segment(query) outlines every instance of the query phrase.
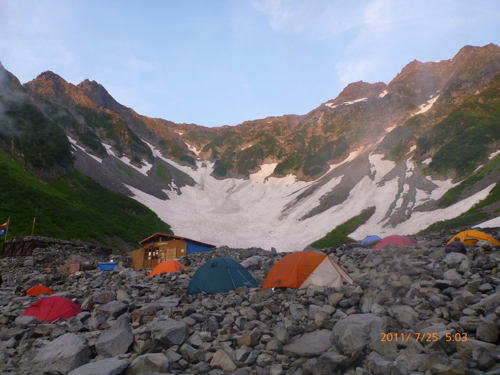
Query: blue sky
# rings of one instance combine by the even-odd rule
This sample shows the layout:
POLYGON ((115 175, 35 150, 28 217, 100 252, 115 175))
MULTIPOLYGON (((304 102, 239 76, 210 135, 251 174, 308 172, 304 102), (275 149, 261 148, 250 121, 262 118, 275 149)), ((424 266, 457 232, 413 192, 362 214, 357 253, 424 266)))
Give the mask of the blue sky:
POLYGON ((423 62, 450 59, 465 45, 482 46, 491 43, 500 44, 500 1, 422 0, 417 1, 383 0, 340 1, 330 0, 246 0, 108 1, 88 0, 54 1, 0 0, 0 62, 25 84, 47 69, 57 73, 70 83, 77 84, 87 78, 103 85, 116 100, 143 115, 208 126, 236 125, 244 121, 286 114, 304 114, 336 96, 349 83, 357 81, 389 83, 406 64, 415 59, 423 62))

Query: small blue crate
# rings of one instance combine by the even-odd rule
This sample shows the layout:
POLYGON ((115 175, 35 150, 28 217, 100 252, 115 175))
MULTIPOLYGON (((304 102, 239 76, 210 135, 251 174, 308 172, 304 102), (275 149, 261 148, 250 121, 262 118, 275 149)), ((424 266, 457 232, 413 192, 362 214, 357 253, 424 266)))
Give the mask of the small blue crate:
POLYGON ((99 270, 103 271, 104 270, 114 270, 115 268, 118 264, 118 262, 99 262, 99 270))

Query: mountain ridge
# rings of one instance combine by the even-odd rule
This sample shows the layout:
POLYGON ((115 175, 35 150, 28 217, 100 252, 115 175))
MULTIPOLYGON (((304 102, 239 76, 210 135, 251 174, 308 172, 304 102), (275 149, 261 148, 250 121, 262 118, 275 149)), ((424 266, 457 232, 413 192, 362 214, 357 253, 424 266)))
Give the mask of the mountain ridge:
MULTIPOLYGON (((466 212, 493 193, 500 174, 497 168, 489 168, 489 175, 477 172, 495 162, 500 145, 500 47, 491 44, 484 47, 464 47, 450 60, 422 63, 415 60, 406 65, 390 83, 368 83, 360 81, 350 84, 334 99, 328 100, 304 115, 272 116, 232 126, 209 128, 143 116, 116 101, 101 84, 87 79, 74 86, 52 72, 45 72, 23 86, 33 102, 52 122, 57 123, 70 139, 75 160, 75 168, 113 191, 128 195, 150 207, 179 234, 212 243, 234 246, 267 245, 301 249, 366 208, 375 207, 372 217, 353 234, 358 237, 376 230, 381 234, 421 230, 438 220, 451 219, 466 212), (442 205, 441 200, 452 187, 456 193, 452 204, 442 205), (254 233, 267 233, 263 239, 256 239, 254 233), (460 181, 470 181, 460 189, 460 181)), ((496 201, 480 209, 487 220, 498 212, 496 201)))

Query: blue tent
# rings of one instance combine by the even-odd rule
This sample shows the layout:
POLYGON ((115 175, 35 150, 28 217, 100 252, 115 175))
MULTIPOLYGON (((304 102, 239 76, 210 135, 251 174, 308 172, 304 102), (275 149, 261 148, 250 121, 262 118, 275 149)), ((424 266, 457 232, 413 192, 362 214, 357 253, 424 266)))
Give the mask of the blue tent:
POLYGON ((376 236, 369 236, 367 237, 363 240, 362 240, 360 244, 362 245, 369 242, 376 241, 380 241, 381 239, 380 237, 376 236))
POLYGON ((203 292, 208 293, 225 293, 243 286, 252 287, 256 288, 258 285, 250 273, 239 263, 229 258, 216 258, 207 262, 198 269, 194 275, 187 289, 187 294, 195 294, 203 292))

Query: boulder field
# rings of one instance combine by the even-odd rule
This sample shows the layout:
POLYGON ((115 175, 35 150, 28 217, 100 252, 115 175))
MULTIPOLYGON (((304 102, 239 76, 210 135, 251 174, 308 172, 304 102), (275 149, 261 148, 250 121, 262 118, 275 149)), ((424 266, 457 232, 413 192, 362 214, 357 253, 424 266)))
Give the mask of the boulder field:
MULTIPOLYGON (((5 374, 135 375, 170 374, 271 374, 325 374, 377 375, 387 374, 500 374, 500 249, 485 241, 467 247, 467 254, 445 253, 444 245, 451 235, 437 234, 410 236, 417 244, 404 247, 391 246, 377 251, 355 244, 321 250, 344 267, 354 279, 354 284, 336 288, 313 286, 302 289, 279 289, 241 288, 226 294, 208 294, 186 295, 186 289, 195 270, 211 258, 229 257, 243 264, 261 286, 271 266, 288 254, 254 248, 244 249, 217 248, 207 253, 196 253, 179 259, 188 269, 147 279, 148 270, 137 270, 124 266, 108 271, 95 270, 96 262, 111 259, 101 253, 88 253, 60 245, 35 252, 30 258, 0 258, 0 267, 4 280, 0 293, 0 373, 5 374), (38 283, 49 286, 56 294, 74 300, 84 310, 74 318, 47 323, 21 314, 39 298, 21 295, 23 291, 38 283), (70 273, 65 270, 70 256, 79 256, 84 270, 70 273)), ((130 259, 122 256, 123 265, 130 265, 130 259)), ((499 238, 494 229, 490 233, 499 238)))

